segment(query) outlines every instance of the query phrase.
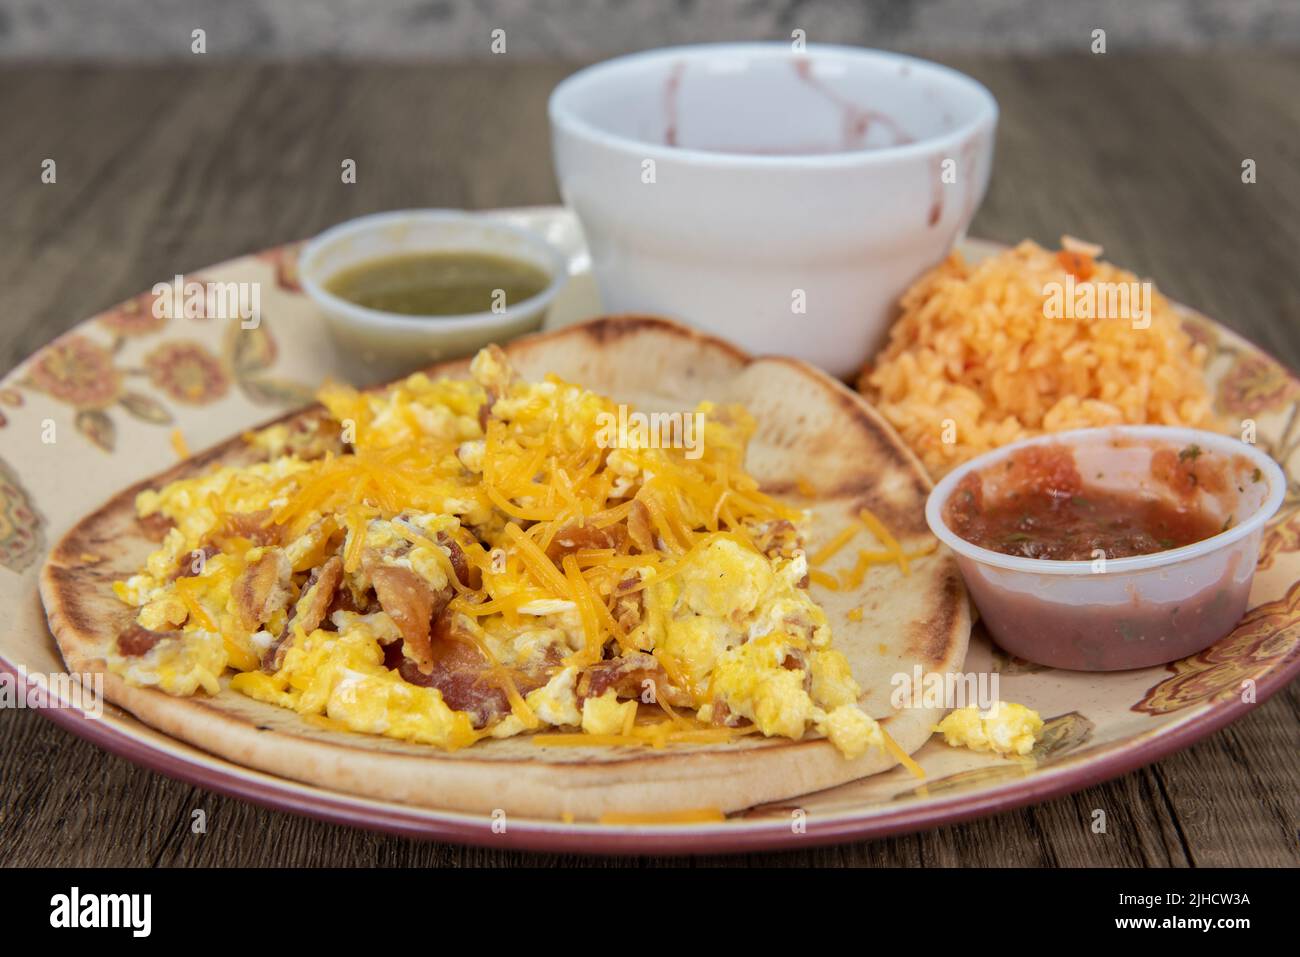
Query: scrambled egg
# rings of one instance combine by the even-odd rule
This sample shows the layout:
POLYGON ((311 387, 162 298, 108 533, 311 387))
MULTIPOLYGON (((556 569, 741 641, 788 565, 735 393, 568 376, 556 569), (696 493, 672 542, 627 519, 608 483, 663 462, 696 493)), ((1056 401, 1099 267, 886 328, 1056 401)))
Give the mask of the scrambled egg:
POLYGON ((620 701, 615 693, 611 689, 598 697, 590 697, 585 700, 582 707, 581 727, 584 732, 594 735, 615 735, 620 733, 634 721, 637 711, 637 700, 620 701))
MULTIPOLYGON (((320 394, 326 416, 272 427, 248 439, 266 460, 254 465, 222 467, 138 496, 140 519, 166 527, 161 542, 138 573, 114 586, 119 599, 136 609, 136 627, 109 652, 109 667, 131 682, 175 694, 216 693, 225 674, 236 692, 346 728, 449 748, 538 730, 561 729, 623 745, 722 740, 749 733, 794 738, 822 734, 848 758, 885 745, 881 728, 857 705, 861 692, 821 610, 806 592, 808 568, 799 531, 807 516, 764 494, 742 466, 753 423, 743 409, 702 404, 703 440, 691 453, 638 439, 609 449, 598 438, 616 407, 610 400, 552 376, 534 384, 518 380, 500 351, 490 347, 474 359, 470 381, 433 380, 417 374, 383 392, 363 393, 332 384, 320 394)), ((1025 740, 989 726, 984 733, 991 747, 1025 740)))
POLYGON ((216 694, 220 689, 218 677, 226 667, 228 658, 221 635, 206 631, 196 630, 188 634, 184 642, 160 643, 143 656, 127 657, 114 648, 109 651, 108 664, 110 670, 123 675, 130 683, 142 686, 153 686, 174 695, 190 695, 201 689, 210 694, 216 694))
POLYGON ((648 590, 648 645, 680 663, 695 695, 703 701, 697 713, 701 721, 730 723, 739 718, 753 723, 762 734, 799 738, 810 724, 827 736, 846 756, 855 757, 881 742, 879 727, 856 707, 860 691, 842 654, 830 648, 831 636, 825 614, 798 584, 807 574, 807 560, 801 553, 788 560, 770 560, 729 538, 716 538, 689 554, 677 578, 652 584, 648 590))
POLYGON ((1023 756, 1030 753, 1044 724, 1038 713, 1020 704, 998 701, 985 712, 974 706, 953 710, 933 730, 943 736, 946 744, 955 747, 963 746, 973 750, 993 752, 1004 756, 1014 754, 1023 756))
POLYGON ((385 735, 451 748, 472 744, 477 737, 467 715, 447 708, 438 690, 411 685, 383 665, 384 653, 371 625, 354 620, 352 627, 336 632, 316 631, 298 636, 286 654, 283 665, 271 675, 257 670, 234 675, 231 687, 251 697, 302 713, 327 716, 353 731, 385 735))

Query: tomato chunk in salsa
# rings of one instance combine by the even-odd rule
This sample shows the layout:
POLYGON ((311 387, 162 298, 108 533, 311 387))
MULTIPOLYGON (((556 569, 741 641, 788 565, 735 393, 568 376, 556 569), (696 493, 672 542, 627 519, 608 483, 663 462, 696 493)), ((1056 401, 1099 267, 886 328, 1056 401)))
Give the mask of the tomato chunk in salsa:
MULTIPOLYGON (((1224 530, 1228 525, 1197 508, 1191 495, 1175 499, 1114 492, 1085 486, 1067 449, 1032 445, 992 469, 999 492, 995 497, 985 495, 984 474, 970 473, 958 484, 945 506, 945 521, 956 534, 973 544, 1009 555, 1045 560, 1081 561, 1094 559, 1099 552, 1109 559, 1156 553, 1204 540, 1224 530)), ((1195 455, 1178 460, 1175 468, 1192 476, 1183 486, 1190 490, 1195 484, 1195 455)))

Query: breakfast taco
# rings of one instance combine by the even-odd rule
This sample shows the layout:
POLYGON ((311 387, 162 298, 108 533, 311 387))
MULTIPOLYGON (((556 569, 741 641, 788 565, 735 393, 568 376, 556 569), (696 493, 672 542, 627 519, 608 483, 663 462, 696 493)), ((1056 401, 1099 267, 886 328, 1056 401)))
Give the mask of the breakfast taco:
POLYGON ((930 737, 939 709, 891 707, 892 676, 961 668, 970 628, 966 597, 953 559, 932 545, 922 512, 930 484, 916 459, 863 399, 827 376, 794 359, 751 358, 725 343, 659 319, 609 318, 522 339, 367 392, 327 383, 316 406, 219 445, 123 492, 71 529, 43 570, 41 590, 52 631, 71 671, 103 673, 107 698, 164 732, 240 764, 342 791, 442 809, 548 817, 738 809, 830 787, 893 767, 930 737), (875 535, 882 558, 835 577, 815 568, 852 534, 875 535))

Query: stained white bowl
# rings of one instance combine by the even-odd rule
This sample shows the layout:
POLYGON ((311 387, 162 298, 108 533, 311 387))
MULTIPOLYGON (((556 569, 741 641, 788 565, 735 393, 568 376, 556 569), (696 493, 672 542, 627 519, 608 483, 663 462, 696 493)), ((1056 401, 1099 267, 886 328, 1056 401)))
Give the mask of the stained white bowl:
POLYGON ((604 305, 612 312, 649 312, 680 318, 758 352, 797 355, 841 376, 849 374, 881 343, 899 294, 926 268, 938 262, 964 233, 988 187, 997 105, 983 85, 951 69, 912 57, 854 47, 811 45, 797 53, 787 44, 745 43, 678 47, 621 57, 580 71, 559 84, 549 100, 553 150, 561 194, 583 223, 604 305))
POLYGON ((564 254, 537 234, 482 215, 452 210, 417 209, 367 215, 330 228, 306 244, 298 261, 302 289, 318 304, 351 381, 363 385, 386 380, 441 360, 466 355, 492 342, 501 342, 539 327, 551 302, 569 278, 564 254), (414 316, 367 308, 332 294, 325 286, 331 278, 347 268, 376 258, 426 252, 479 252, 514 258, 538 267, 551 278, 547 287, 535 296, 506 306, 502 311, 452 316, 414 316))

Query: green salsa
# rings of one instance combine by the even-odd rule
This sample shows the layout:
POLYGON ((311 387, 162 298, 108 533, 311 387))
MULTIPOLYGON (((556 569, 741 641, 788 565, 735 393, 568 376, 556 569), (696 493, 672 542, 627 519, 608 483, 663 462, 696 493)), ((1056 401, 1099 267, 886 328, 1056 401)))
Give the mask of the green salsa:
POLYGON ((450 251, 405 254, 367 260, 338 272, 325 283, 325 288, 334 295, 365 308, 414 316, 450 316, 499 311, 541 293, 550 283, 550 277, 542 269, 521 260, 487 253, 450 251))

